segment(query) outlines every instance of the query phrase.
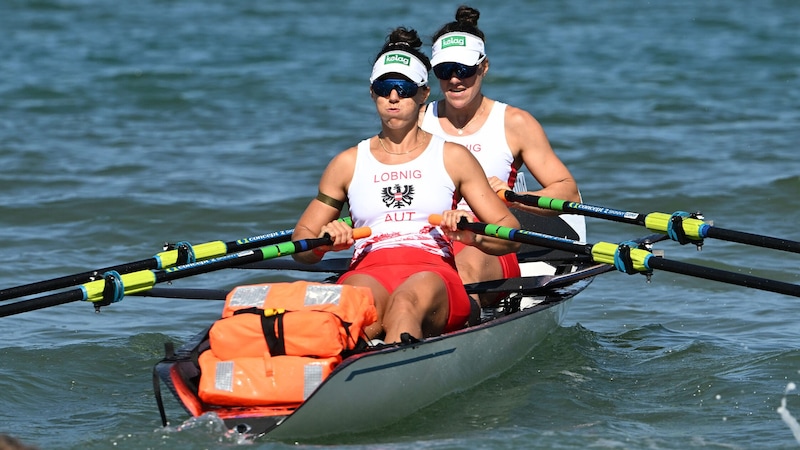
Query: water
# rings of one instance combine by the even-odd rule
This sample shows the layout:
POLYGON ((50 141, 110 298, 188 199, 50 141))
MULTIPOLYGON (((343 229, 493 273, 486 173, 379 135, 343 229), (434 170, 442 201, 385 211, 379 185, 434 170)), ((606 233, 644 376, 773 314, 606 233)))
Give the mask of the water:
MULTIPOLYGON (((370 65, 388 30, 397 25, 413 26, 428 36, 451 17, 458 3, 277 2, 10 0, 0 2, 1 53, 0 106, 0 286, 9 287, 153 256, 164 242, 230 240, 290 228, 315 191, 318 177, 331 156, 379 129, 366 86, 370 65)), ((242 444, 271 449, 324 445, 339 448, 797 448, 792 426, 777 411, 785 401, 784 417, 798 417, 800 402, 792 385, 800 380, 799 299, 661 272, 648 285, 643 276, 608 273, 577 298, 562 327, 511 371, 472 390, 446 399, 387 429, 295 445, 265 440, 245 444, 210 421, 192 421, 162 430, 152 395, 150 368, 161 357, 164 340, 183 341, 212 321, 220 310, 215 302, 129 297, 95 315, 90 305, 73 303, 0 319, 0 431, 42 448, 230 448, 242 444)), ((531 111, 544 126, 553 145, 579 181, 586 203, 640 212, 702 211, 716 226, 799 240, 800 144, 800 3, 788 0, 749 2, 536 1, 473 2, 482 12, 491 64, 486 94, 531 111)), ((800 284, 797 255, 708 240, 702 252, 670 243, 659 246, 671 258, 800 284)), ((174 282, 181 287, 223 287, 300 275, 227 271, 174 282)), ((647 233, 642 228, 589 218, 589 241, 621 241, 647 233)), ((169 398, 168 415, 187 419, 169 398)))

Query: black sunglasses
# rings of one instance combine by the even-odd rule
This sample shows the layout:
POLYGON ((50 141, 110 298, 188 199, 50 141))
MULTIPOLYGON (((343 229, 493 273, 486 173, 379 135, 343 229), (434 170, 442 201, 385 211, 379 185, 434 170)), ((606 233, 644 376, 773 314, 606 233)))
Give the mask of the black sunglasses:
POLYGON ((433 67, 433 72, 438 79, 445 80, 449 80, 453 75, 457 78, 462 79, 470 78, 476 74, 479 67, 479 65, 469 66, 459 63, 453 62, 447 62, 445 63, 440 63, 433 67))
POLYGON ((371 86, 372 91, 377 95, 383 97, 387 97, 391 94, 392 90, 396 90, 399 97, 404 98, 414 97, 417 93, 419 88, 416 83, 402 79, 386 79, 384 80, 375 80, 371 86))

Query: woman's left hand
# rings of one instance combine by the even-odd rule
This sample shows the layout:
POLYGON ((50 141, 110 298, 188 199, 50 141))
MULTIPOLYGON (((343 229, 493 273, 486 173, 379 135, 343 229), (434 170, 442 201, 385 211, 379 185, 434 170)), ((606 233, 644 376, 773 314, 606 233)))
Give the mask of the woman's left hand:
POLYGON ((495 192, 495 193, 499 192, 503 190, 509 190, 510 188, 508 184, 497 177, 493 176, 488 178, 488 181, 491 187, 495 192))
POLYGON ((465 218, 470 223, 475 221, 475 217, 470 212, 462 210, 449 210, 442 213, 442 219, 439 226, 447 237, 453 241, 464 243, 466 245, 473 245, 477 240, 477 235, 471 231, 458 229, 458 223, 465 218))

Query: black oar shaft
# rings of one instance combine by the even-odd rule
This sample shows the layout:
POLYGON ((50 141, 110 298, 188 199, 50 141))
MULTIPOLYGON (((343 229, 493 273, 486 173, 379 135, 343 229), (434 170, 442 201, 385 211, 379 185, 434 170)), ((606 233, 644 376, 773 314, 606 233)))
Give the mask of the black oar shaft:
MULTIPOLYGON (((154 270, 167 268, 179 262, 178 257, 179 249, 162 252, 150 258, 128 263, 121 264, 38 282, 18 286, 0 290, 0 301, 12 299, 68 287, 92 281, 103 277, 106 272, 128 273, 144 270, 154 270)), ((293 230, 289 229, 229 242, 216 241, 198 245, 199 252, 198 257, 204 259, 244 250, 286 241, 291 238, 293 230)))
POLYGON ((21 301, 0 306, 0 317, 4 317, 21 313, 27 312, 77 301, 83 300, 84 295, 82 291, 78 289, 74 289, 66 292, 56 293, 32 299, 21 301))
MULTIPOLYGON (((703 266, 656 257, 647 250, 627 247, 630 254, 628 270, 632 273, 649 271, 655 269, 752 288, 773 292, 800 298, 800 286, 794 284, 703 266)), ((480 234, 577 253, 589 254, 595 262, 625 266, 624 262, 619 259, 618 249, 627 246, 603 242, 595 244, 587 244, 562 238, 529 231, 476 222, 470 223, 464 219, 457 224, 459 229, 471 231, 480 234)), ((431 223, 438 224, 441 218, 432 216, 431 223)))
POLYGON ((651 268, 705 279, 787 295, 796 297, 800 297, 800 286, 793 284, 776 280, 763 278, 741 273, 727 271, 715 268, 670 260, 659 257, 652 257, 647 260, 647 265, 651 268))
POLYGON ((603 207, 584 204, 528 194, 518 194, 512 191, 503 191, 506 200, 521 203, 530 206, 567 213, 572 213, 585 216, 598 218, 635 225, 645 226, 645 221, 646 215, 634 212, 619 210, 603 207))
MULTIPOLYGON (((121 275, 120 279, 123 289, 134 284, 134 279, 145 287, 132 291, 135 292, 145 290, 157 283, 170 281, 212 271, 258 261, 272 257, 302 251, 299 241, 277 244, 273 247, 268 247, 229 254, 219 257, 178 266, 164 270, 158 271, 145 270, 121 275)), ((12 315, 83 300, 98 301, 102 299, 102 295, 105 284, 104 279, 86 283, 77 288, 36 298, 0 306, 0 317, 12 315)), ((307 245, 314 247, 327 244, 331 241, 321 239, 313 242, 305 241, 301 247, 307 245)))
MULTIPOLYGON (((468 222, 465 219, 458 223, 459 229, 471 231, 475 233, 533 245, 571 252, 577 254, 591 254, 591 245, 581 243, 567 239, 535 232, 531 231, 517 229, 490 224, 476 222, 472 223, 468 222)), ((439 216, 432 216, 431 223, 437 224, 441 220, 439 216)))
MULTIPOLYGON (((141 292, 152 288, 156 283, 165 282, 222 269, 306 251, 319 247, 332 244, 330 237, 327 234, 323 237, 284 242, 251 250, 247 250, 218 257, 177 266, 158 271, 144 270, 120 275, 118 279, 120 298, 108 299, 105 292, 108 287, 108 280, 103 279, 89 282, 70 290, 0 306, 0 317, 26 312, 76 301, 88 300, 93 302, 106 301, 118 301, 123 295, 141 292)), ((368 227, 354 229, 353 234, 356 239, 368 236, 371 232, 368 227)))
MULTIPOLYGON (((520 194, 507 190, 500 193, 508 201, 517 202, 525 205, 567 213, 571 213, 629 224, 644 226, 653 231, 669 233, 669 228, 673 226, 671 222, 673 215, 661 213, 653 213, 645 214, 619 210, 556 199, 529 194, 520 194)), ((725 229, 706 224, 697 219, 685 218, 675 226, 680 227, 691 242, 705 238, 711 238, 788 252, 800 253, 800 242, 791 240, 739 231, 725 229)))
POLYGON ((778 250, 800 253, 800 242, 784 239, 727 229, 712 226, 706 229, 705 236, 712 238, 751 245, 778 250))
POLYGON ((7 300, 68 287, 88 282, 101 277, 105 273, 111 271, 116 271, 120 273, 125 273, 142 270, 157 269, 155 258, 149 258, 149 259, 113 266, 47 280, 9 288, 0 290, 0 301, 7 300))

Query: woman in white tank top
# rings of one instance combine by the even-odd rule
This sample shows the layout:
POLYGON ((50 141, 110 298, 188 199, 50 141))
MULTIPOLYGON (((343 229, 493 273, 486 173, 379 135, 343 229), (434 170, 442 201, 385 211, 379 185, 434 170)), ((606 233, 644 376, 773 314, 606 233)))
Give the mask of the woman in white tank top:
MULTIPOLYGON (((456 12, 456 21, 444 25, 434 36, 432 59, 433 70, 439 81, 445 100, 431 103, 425 111, 421 125, 422 129, 468 148, 479 160, 493 189, 497 191, 513 187, 523 163, 543 188, 531 194, 579 202, 580 197, 577 185, 570 172, 553 151, 539 122, 528 112, 485 97, 480 88, 489 67, 489 61, 486 57, 483 33, 477 27, 480 11, 462 5, 456 12)), ((519 266, 515 256, 511 254, 498 258, 468 247, 463 249, 457 248, 456 263, 463 281, 467 283, 519 276, 519 266)), ((543 215, 557 215, 557 212, 518 204, 512 206, 543 215)), ((497 300, 497 294, 480 296, 481 305, 486 306, 497 300)), ((581 217, 573 226, 581 237, 585 237, 585 226, 581 217)), ((490 221, 477 214, 482 221, 490 221)))
MULTIPOLYGON (((340 153, 331 161, 321 177, 318 196, 310 203, 296 225, 293 240, 330 235, 334 244, 321 250, 343 250, 355 244, 354 257, 349 271, 340 278, 339 283, 367 286, 372 290, 378 313, 378 321, 367 328, 367 335, 390 343, 417 339, 464 327, 470 314, 471 304, 455 266, 451 241, 455 240, 493 254, 513 253, 518 247, 516 243, 457 230, 456 224, 463 218, 472 221, 472 215, 463 210, 453 209, 462 196, 476 214, 500 225, 518 228, 519 223, 489 185, 477 160, 462 146, 445 141, 420 129, 417 123, 419 105, 424 104, 430 92, 427 81, 430 62, 418 49, 423 44, 414 30, 399 28, 391 33, 375 62, 370 80, 371 94, 381 121, 381 132, 340 153), (337 220, 346 201, 355 227, 371 227, 372 236, 354 241, 352 227, 337 220), (427 221, 430 214, 442 214, 441 226, 433 226, 427 221)), ((321 260, 323 252, 316 249, 292 255, 299 262, 314 263, 321 260)))

